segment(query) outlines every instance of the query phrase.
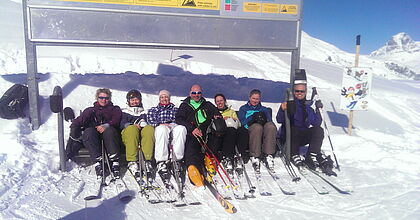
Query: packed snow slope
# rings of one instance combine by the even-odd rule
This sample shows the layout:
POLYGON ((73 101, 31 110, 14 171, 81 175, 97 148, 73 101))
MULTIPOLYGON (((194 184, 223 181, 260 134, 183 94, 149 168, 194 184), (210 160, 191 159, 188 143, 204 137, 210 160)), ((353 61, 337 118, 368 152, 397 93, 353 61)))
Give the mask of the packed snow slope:
MULTIPOLYGON (((419 136, 420 126, 420 85, 418 81, 392 79, 386 69, 366 56, 361 57, 362 66, 372 66, 378 70, 374 78, 369 111, 354 111, 353 136, 347 136, 348 112, 339 109, 340 92, 343 66, 351 66, 355 54, 348 54, 329 44, 304 35, 302 49, 301 67, 307 70, 309 87, 316 86, 324 103, 326 121, 341 169, 336 180, 344 189, 352 190, 351 195, 342 195, 331 190, 329 195, 318 195, 304 179, 297 183, 292 183, 279 158, 275 159, 277 172, 297 194, 293 196, 284 196, 265 172, 264 178, 274 196, 268 197, 257 196, 244 201, 231 200, 238 209, 237 214, 227 214, 208 193, 195 189, 191 192, 204 203, 200 206, 175 208, 168 204, 149 205, 137 192, 136 186, 125 176, 126 181, 135 198, 125 203, 120 202, 111 188, 105 188, 102 200, 86 202, 82 199, 92 190, 92 183, 95 178, 91 167, 82 168, 72 163, 67 163, 67 172, 58 171, 59 161, 57 135, 57 116, 50 111, 48 98, 57 84, 63 88, 65 106, 70 106, 77 112, 93 104, 95 90, 100 87, 112 88, 114 104, 125 106, 125 92, 135 87, 142 92, 144 105, 147 110, 158 103, 157 91, 165 88, 172 92, 172 101, 177 105, 187 96, 190 85, 200 83, 204 89, 204 96, 211 100, 216 91, 226 93, 229 104, 236 110, 247 101, 248 92, 255 87, 263 91, 263 104, 272 107, 274 116, 283 98, 284 89, 288 86, 290 55, 281 53, 246 52, 174 51, 171 58, 171 50, 56 48, 43 47, 38 51, 39 83, 42 125, 37 131, 31 131, 28 118, 13 120, 0 119, 0 219, 168 219, 321 219, 418 219, 420 215, 420 140, 419 136), (330 61, 325 54, 333 55, 330 61)), ((0 94, 4 93, 13 83, 26 83, 25 64, 22 42, 18 40, 21 22, 19 15, 20 5, 10 1, 0 1, 0 25, 3 43, 0 47, 0 94)), ((331 154, 331 148, 326 137, 322 148, 327 154, 331 154)), ((69 123, 65 123, 65 132, 67 137, 69 123)), ((251 172, 249 163, 246 168, 251 172)), ((251 174, 251 181, 256 182, 251 174)))

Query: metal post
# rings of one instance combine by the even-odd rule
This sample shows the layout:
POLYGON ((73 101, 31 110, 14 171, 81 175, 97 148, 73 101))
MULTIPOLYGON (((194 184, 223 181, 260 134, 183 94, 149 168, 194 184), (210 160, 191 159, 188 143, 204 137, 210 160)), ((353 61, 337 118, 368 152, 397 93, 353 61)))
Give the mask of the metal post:
POLYGON ((40 125, 40 119, 39 102, 38 100, 39 96, 39 92, 37 78, 37 62, 36 45, 29 40, 30 36, 29 35, 29 26, 28 15, 27 0, 22 0, 23 16, 24 29, 25 43, 26 59, 27 69, 27 77, 28 91, 30 120, 33 130, 37 130, 40 125))
MULTIPOLYGON (((295 75, 295 70, 300 68, 300 60, 301 40, 302 30, 301 26, 302 20, 302 16, 297 23, 298 27, 297 28, 297 40, 296 47, 297 49, 292 50, 291 60, 290 79, 290 85, 293 90, 294 79, 295 75)), ((303 10, 303 0, 302 0, 300 9, 300 14, 302 14, 303 10)))

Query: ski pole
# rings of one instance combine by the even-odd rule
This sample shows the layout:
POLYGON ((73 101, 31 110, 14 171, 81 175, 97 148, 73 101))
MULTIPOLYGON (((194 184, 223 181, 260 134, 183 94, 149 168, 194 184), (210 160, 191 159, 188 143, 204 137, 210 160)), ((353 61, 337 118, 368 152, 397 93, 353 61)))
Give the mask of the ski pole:
POLYGON ((249 188, 249 193, 253 194, 255 191, 255 186, 252 185, 252 182, 251 182, 247 172, 245 168, 245 163, 244 165, 243 159, 236 145, 235 148, 236 154, 240 155, 239 156, 239 160, 241 164, 242 168, 243 166, 243 171, 248 185, 250 189, 249 188))
MULTIPOLYGON (((331 140, 329 131, 325 120, 323 108, 321 108, 320 111, 322 116, 324 127, 326 131, 327 135, 332 151, 337 167, 337 168, 340 172, 340 169, 338 161, 336 155, 334 151, 333 145, 331 140)), ((319 96, 317 92, 316 87, 313 87, 312 90, 312 98, 317 101, 320 100, 319 96)))
POLYGON ((216 162, 216 170, 219 175, 222 179, 226 186, 228 186, 227 185, 223 177, 218 169, 220 166, 220 168, 228 179, 230 183, 234 186, 233 182, 232 181, 228 176, 226 172, 210 148, 204 141, 202 138, 203 137, 200 137, 198 138, 200 143, 206 150, 206 155, 210 157, 208 158, 213 158, 216 162), (211 155, 209 154, 210 152, 211 154, 211 155))
MULTIPOLYGON (((223 172, 226 177, 235 189, 236 187, 235 185, 228 175, 226 171, 220 163, 219 161, 214 154, 210 148, 204 141, 202 137, 196 137, 197 139, 200 143, 207 151, 211 153, 211 155, 216 162, 216 164, 223 172)), ((216 169, 220 176, 223 178, 220 174, 218 170, 219 169, 216 169)))
POLYGON ((106 185, 105 178, 106 178, 105 171, 105 158, 106 154, 105 149, 104 142, 102 139, 101 143, 102 153, 102 178, 101 185, 105 186, 106 185))

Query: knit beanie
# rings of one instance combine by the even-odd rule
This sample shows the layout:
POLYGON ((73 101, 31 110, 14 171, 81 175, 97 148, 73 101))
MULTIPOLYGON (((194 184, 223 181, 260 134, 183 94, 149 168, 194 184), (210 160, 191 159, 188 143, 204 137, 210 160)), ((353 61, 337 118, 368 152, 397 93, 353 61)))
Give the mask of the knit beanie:
POLYGON ((159 97, 163 96, 161 95, 167 95, 170 99, 170 92, 166 90, 161 90, 159 93, 159 97))

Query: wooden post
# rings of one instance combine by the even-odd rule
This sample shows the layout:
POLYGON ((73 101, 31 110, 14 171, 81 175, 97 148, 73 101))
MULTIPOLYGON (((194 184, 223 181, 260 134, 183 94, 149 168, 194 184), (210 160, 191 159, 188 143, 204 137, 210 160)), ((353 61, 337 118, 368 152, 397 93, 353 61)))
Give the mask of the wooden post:
MULTIPOLYGON (((360 46, 360 35, 357 35, 356 38, 356 46, 355 63, 355 67, 358 67, 359 65, 360 46)), ((353 110, 350 110, 349 114, 348 129, 348 135, 351 136, 352 134, 352 128, 353 114, 353 110)))

